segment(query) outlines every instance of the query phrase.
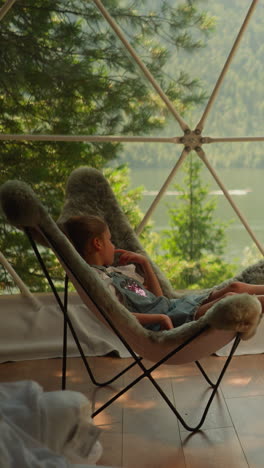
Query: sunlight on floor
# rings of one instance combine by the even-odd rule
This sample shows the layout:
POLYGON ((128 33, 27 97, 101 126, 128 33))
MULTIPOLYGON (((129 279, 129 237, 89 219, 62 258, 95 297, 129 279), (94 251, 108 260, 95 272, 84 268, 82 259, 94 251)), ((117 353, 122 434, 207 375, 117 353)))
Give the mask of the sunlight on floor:
POLYGON ((107 412, 103 412, 94 418, 94 420, 95 424, 99 426, 104 426, 104 430, 112 430, 113 428, 113 422, 114 424, 113 418, 111 415, 106 413, 107 412))
POLYGON ((233 385, 240 386, 247 386, 252 381, 252 377, 235 377, 233 378, 229 378, 227 382, 233 385))
MULTIPOLYGON (((84 382, 84 378, 82 376, 78 375, 77 376, 77 372, 70 370, 72 371, 66 371, 66 378, 67 378, 73 383, 80 383, 84 382)), ((54 376, 60 378, 62 377, 62 372, 60 371, 58 371, 54 373, 54 376)))
POLYGON ((150 409, 155 407, 159 404, 157 403, 159 402, 152 400, 137 401, 130 398, 128 394, 125 394, 118 398, 118 400, 121 402, 126 404, 123 405, 127 408, 142 409, 150 409))
MULTIPOLYGON (((74 375, 74 371, 67 371, 66 373, 66 377, 72 377, 74 375)), ((62 377, 62 373, 61 371, 57 371, 56 373, 55 371, 53 375, 60 378, 62 377)))

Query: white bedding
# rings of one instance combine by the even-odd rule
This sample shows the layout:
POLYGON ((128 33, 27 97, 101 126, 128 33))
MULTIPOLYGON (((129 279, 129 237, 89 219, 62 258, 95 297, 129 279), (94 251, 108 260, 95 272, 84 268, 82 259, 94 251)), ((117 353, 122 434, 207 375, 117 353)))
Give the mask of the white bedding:
MULTIPOLYGON (((100 445, 97 439, 100 431, 91 421, 91 405, 85 396, 79 392, 67 391, 43 392, 42 388, 34 381, 16 381, 18 382, 4 383, 0 384, 0 468, 71 468, 80 466, 93 468, 89 461, 95 443, 100 445)), ((94 462, 98 460, 102 452, 102 449, 97 457, 94 462)))
MULTIPOLYGON (((29 299, 19 294, 16 295, 0 295, 0 312, 2 316, 0 331, 0 362, 60 357, 62 354, 63 315, 52 294, 35 294, 38 305, 33 304, 29 299)), ((69 313, 85 354, 89 356, 96 356, 105 355, 114 351, 121 357, 129 357, 129 354, 119 339, 84 306, 76 293, 70 293, 69 302, 69 313)), ((236 354, 258 354, 264 352, 264 342, 263 337, 264 327, 263 319, 254 338, 240 343, 236 354)), ((72 357, 80 355, 69 330, 68 337, 68 355, 72 357)), ((220 355, 227 355, 230 344, 216 353, 220 355)))

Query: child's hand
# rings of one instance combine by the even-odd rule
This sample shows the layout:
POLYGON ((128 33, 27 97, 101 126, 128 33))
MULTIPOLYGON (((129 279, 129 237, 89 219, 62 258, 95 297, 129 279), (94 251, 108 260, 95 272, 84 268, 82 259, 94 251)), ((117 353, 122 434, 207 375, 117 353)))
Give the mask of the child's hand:
POLYGON ((158 297, 163 295, 162 289, 158 279, 152 267, 152 266, 147 257, 139 253, 131 252, 133 251, 128 251, 121 249, 117 249, 114 251, 120 255, 118 262, 119 265, 125 265, 133 263, 136 263, 140 265, 143 271, 144 281, 144 287, 150 291, 158 297))
POLYGON ((159 317, 159 323, 162 331, 163 330, 169 330, 174 328, 171 320, 170 317, 164 314, 160 314, 159 317))
POLYGON ((125 265, 133 263, 143 264, 147 262, 147 258, 141 254, 130 251, 129 251, 122 249, 117 249, 116 248, 115 253, 120 253, 119 259, 118 260, 118 264, 121 265, 125 265))
POLYGON ((170 317, 164 314, 151 314, 137 313, 133 313, 133 314, 143 326, 152 324, 156 324, 160 325, 161 330, 169 330, 174 328, 173 325, 172 321, 170 317))

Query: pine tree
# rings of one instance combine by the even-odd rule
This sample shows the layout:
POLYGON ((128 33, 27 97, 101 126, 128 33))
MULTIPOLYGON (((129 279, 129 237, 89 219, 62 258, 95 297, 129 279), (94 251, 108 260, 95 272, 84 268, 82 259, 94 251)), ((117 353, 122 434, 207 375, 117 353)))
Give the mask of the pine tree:
POLYGON ((209 186, 202 181, 201 174, 202 164, 196 155, 190 154, 184 168, 185 175, 182 186, 176 183, 175 187, 180 193, 177 199, 177 206, 173 205, 169 208, 170 222, 171 230, 166 231, 167 240, 163 243, 169 250, 170 254, 177 257, 184 258, 189 261, 195 261, 200 260, 203 255, 210 253, 217 255, 223 255, 225 244, 225 232, 226 224, 214 219, 214 214, 216 207, 216 199, 212 198, 208 200, 209 186))
POLYGON ((215 219, 216 199, 208 199, 209 193, 209 186, 203 182, 201 175, 202 163, 194 152, 190 154, 184 166, 185 176, 183 181, 184 185, 175 184, 175 188, 179 191, 176 202, 168 208, 171 229, 163 231, 165 238, 161 243, 166 255, 168 273, 172 282, 176 288, 185 288, 191 285, 198 287, 210 287, 233 275, 234 266, 226 263, 223 259, 224 248, 226 244, 225 231, 227 224, 215 219))

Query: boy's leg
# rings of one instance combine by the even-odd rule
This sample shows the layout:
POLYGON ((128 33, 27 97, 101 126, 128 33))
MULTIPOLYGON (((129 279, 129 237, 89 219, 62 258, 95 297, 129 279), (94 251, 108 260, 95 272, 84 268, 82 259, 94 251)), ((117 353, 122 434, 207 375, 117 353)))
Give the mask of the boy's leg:
MULTIPOLYGON (((195 316, 195 320, 199 319, 199 318, 205 314, 208 309, 212 307, 213 304, 217 302, 223 298, 228 296, 238 294, 234 292, 229 292, 225 294, 217 299, 213 300, 214 301, 207 302, 203 304, 198 308, 195 316)), ((264 313, 264 295, 257 295, 256 294, 257 298, 261 304, 262 309, 262 313, 264 313)))
POLYGON ((218 290, 213 291, 210 295, 207 301, 211 301, 213 300, 222 298, 224 296, 229 293, 233 293, 240 294, 244 293, 253 294, 260 296, 264 295, 264 285, 259 285, 249 284, 241 282, 233 282, 231 283, 225 287, 218 290))

